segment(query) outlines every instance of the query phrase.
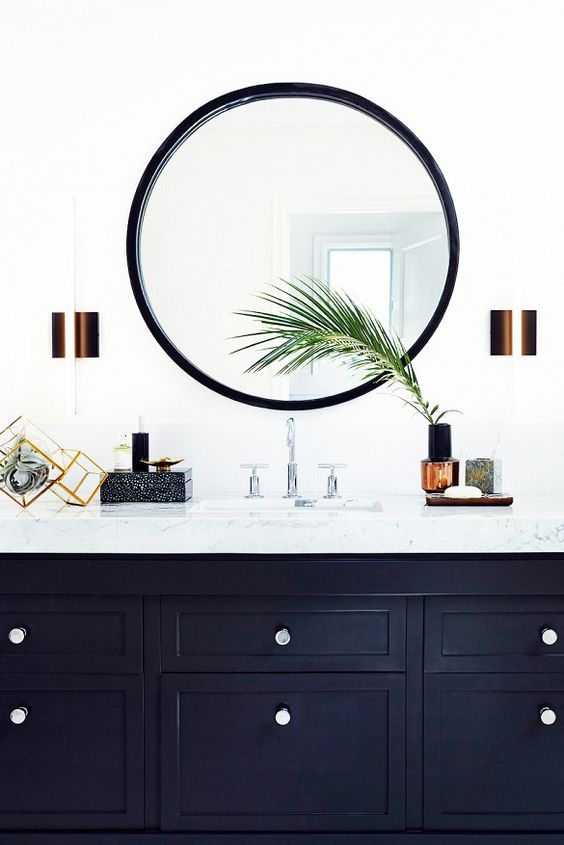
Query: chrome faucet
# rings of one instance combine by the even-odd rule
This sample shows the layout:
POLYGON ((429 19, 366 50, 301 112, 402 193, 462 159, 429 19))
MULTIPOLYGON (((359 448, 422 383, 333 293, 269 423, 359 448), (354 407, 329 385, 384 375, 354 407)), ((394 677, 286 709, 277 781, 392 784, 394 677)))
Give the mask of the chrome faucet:
POLYGON ((286 423, 286 444, 289 449, 289 455, 287 473, 287 492, 285 498, 295 498, 299 496, 298 489, 298 484, 297 465, 295 451, 295 422, 293 417, 289 417, 286 423))

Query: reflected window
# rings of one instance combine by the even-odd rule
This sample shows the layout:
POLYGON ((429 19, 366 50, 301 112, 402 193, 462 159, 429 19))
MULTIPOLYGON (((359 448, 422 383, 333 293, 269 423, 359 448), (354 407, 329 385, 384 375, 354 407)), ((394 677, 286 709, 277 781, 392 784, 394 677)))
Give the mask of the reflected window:
POLYGON ((392 251, 388 249, 357 247, 333 248, 329 247, 327 251, 327 268, 326 277, 329 284, 346 291, 356 302, 364 304, 374 312, 387 329, 390 323, 392 251))

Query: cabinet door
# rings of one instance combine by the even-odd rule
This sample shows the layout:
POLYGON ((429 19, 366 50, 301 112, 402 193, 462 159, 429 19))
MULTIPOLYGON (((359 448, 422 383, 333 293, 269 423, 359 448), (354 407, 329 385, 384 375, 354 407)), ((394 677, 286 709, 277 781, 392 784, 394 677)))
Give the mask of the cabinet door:
POLYGON ((334 830, 400 830, 404 823, 404 681, 402 675, 279 675, 220 675, 164 676, 162 718, 163 755, 162 786, 164 830, 259 830, 263 831, 334 830))
POLYGON ((560 830, 564 828, 564 679, 551 675, 450 675, 427 676, 425 680, 425 824, 428 829, 467 830, 476 829, 507 830, 560 830), (543 708, 550 709, 541 719, 543 708))
POLYGON ((143 826, 143 773, 142 678, 130 676, 13 676, 0 676, 0 829, 131 828, 143 826))

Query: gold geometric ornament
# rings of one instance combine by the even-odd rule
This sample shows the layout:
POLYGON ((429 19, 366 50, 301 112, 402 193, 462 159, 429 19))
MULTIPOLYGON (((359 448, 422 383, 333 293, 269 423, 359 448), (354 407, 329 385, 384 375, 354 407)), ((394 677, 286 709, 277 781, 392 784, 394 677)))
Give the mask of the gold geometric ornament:
POLYGON ((57 459, 61 462, 65 469, 64 475, 54 483, 51 489, 55 494, 67 504, 85 507, 90 503, 108 476, 107 472, 82 450, 61 449, 57 459))
POLYGON ((32 423, 20 416, 0 432, 0 491, 22 507, 26 508, 62 479, 65 473, 65 467, 61 457, 62 449, 53 439, 32 423))

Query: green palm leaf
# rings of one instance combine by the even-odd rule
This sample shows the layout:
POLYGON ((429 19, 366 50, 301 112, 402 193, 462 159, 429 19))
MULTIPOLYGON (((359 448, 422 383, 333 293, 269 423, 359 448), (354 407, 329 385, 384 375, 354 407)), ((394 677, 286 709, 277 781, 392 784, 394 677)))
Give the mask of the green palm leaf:
POLYGON ((261 327, 254 331, 239 335, 232 339, 249 339, 248 343, 233 350, 232 354, 255 348, 260 357, 245 371, 252 374, 271 366, 279 364, 278 375, 287 375, 312 362, 329 359, 361 373, 362 381, 390 382, 394 390, 400 388, 402 401, 424 416, 430 424, 436 424, 448 411, 441 412, 438 405, 431 407, 423 398, 415 372, 407 351, 397 335, 388 333, 383 325, 369 309, 353 300, 346 292, 333 289, 326 283, 318 279, 307 277, 290 281, 281 280, 281 284, 270 285, 268 290, 257 295, 258 299, 270 306, 273 310, 239 310, 236 314, 253 320, 261 327))

